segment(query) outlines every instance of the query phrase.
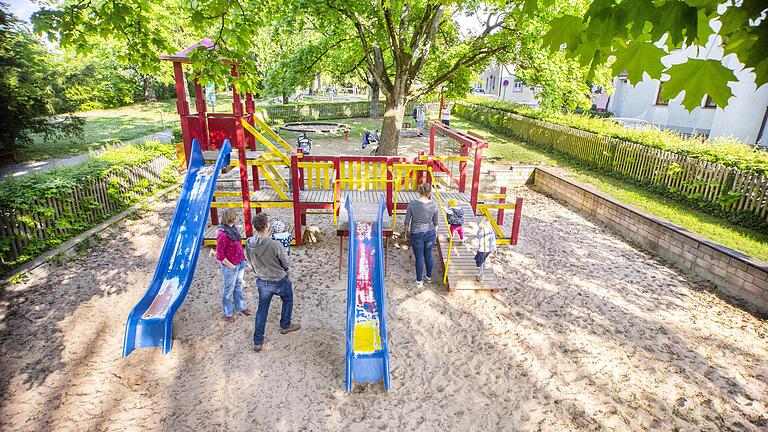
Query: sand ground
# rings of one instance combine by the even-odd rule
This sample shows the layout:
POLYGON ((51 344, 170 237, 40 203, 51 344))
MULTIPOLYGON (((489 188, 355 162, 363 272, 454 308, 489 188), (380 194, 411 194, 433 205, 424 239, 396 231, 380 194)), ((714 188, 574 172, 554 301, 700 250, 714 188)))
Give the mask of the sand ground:
MULTIPOLYGON (((174 322, 174 349, 165 357, 156 349, 137 350, 125 359, 120 356, 125 318, 148 286, 175 203, 174 196, 137 218, 124 221, 102 235, 103 239, 75 260, 60 265, 43 278, 1 288, 0 299, 0 431, 76 430, 81 431, 330 430, 507 431, 634 430, 768 430, 768 323, 723 301, 703 284, 690 279, 546 197, 523 188, 525 206, 519 246, 502 248, 492 262, 505 288, 498 294, 460 292, 449 294, 437 283, 418 289, 411 285, 413 259, 409 251, 391 248, 386 288, 393 386, 388 395, 381 384, 357 385, 349 396, 344 391, 345 286, 338 273, 337 241, 329 217, 310 215, 309 222, 324 229, 321 243, 294 248, 295 316, 304 329, 286 336, 278 334, 279 301, 273 301, 267 330, 268 348, 260 353, 251 352, 252 318, 239 317, 233 325, 221 321, 220 276, 210 247, 201 253, 193 285, 174 322)), ((246 275, 247 299, 255 306, 253 276, 246 275)))

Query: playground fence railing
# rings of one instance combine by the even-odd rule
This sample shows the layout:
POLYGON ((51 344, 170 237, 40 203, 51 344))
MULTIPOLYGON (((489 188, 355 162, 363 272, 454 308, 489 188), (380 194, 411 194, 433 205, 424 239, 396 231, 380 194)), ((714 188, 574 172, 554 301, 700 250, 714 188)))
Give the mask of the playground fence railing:
POLYGON ((147 163, 114 171, 102 178, 84 182, 69 193, 55 198, 37 199, 29 206, 31 210, 12 208, 0 208, 0 243, 3 247, 0 265, 4 269, 26 255, 35 255, 69 238, 112 215, 117 211, 140 198, 155 191, 159 185, 164 184, 164 172, 176 164, 176 160, 163 157, 159 157, 147 163), (71 226, 60 221, 74 218, 78 221, 77 226, 71 226))
POLYGON ((742 225, 768 227, 768 174, 744 170, 619 139, 527 117, 503 111, 458 101, 452 109, 455 115, 480 124, 497 132, 512 136, 537 146, 564 154, 593 167, 639 183, 648 185, 663 192, 681 196, 699 206, 728 214, 742 225))
MULTIPOLYGON (((345 102, 336 102, 278 105, 257 106, 256 111, 267 123, 284 122, 299 122, 329 120, 334 119, 370 117, 371 101, 347 101, 345 102)), ((424 102, 425 110, 429 113, 437 113, 439 109, 439 102, 424 102)), ((407 118, 419 101, 412 101, 407 104, 405 110, 407 118)), ((379 113, 384 113, 385 102, 379 101, 379 113)))

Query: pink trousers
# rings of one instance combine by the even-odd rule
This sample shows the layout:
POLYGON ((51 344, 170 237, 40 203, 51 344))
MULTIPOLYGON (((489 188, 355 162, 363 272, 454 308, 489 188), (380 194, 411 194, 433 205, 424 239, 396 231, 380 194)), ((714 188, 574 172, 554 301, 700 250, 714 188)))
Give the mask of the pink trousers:
POLYGON ((457 232, 459 236, 459 239, 463 240, 464 239, 463 228, 461 225, 455 226, 457 225, 451 225, 450 228, 450 232, 452 237, 454 237, 457 232))

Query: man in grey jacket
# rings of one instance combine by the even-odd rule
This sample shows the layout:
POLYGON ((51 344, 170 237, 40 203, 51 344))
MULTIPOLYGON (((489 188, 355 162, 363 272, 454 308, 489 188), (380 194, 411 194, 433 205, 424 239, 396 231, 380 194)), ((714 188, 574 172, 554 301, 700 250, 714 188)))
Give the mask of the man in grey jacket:
POLYGON ((252 223, 256 234, 247 240, 245 250, 248 261, 257 278, 256 283, 259 293, 259 303, 255 318, 254 349, 257 353, 263 349, 265 327, 272 296, 277 295, 281 298, 282 302, 280 325, 280 334, 286 334, 300 329, 300 324, 291 322, 293 299, 292 283, 288 277, 289 261, 283 245, 269 236, 269 221, 266 213, 259 213, 254 216, 252 223))

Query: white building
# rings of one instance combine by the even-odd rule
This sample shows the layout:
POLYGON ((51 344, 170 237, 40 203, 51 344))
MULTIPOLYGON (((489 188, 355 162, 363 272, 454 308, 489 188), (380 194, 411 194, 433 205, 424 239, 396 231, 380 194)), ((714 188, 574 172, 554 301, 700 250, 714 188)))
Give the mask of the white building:
POLYGON ((479 76, 480 80, 479 85, 475 88, 482 88, 486 94, 491 95, 501 100, 528 105, 538 105, 533 89, 525 86, 521 80, 516 79, 514 72, 514 66, 492 63, 479 76))
MULTIPOLYGON (((756 89, 753 73, 743 70, 733 54, 723 58, 722 46, 718 45, 699 50, 703 54, 709 52, 709 58, 722 59, 722 63, 727 67, 734 70, 739 81, 730 85, 734 95, 725 108, 717 107, 708 96, 703 99, 699 107, 689 113, 682 105, 683 94, 678 95, 675 99, 667 101, 660 98, 660 90, 663 83, 645 74, 643 80, 634 85, 622 76, 615 78, 613 83, 615 90, 609 101, 607 109, 617 117, 639 118, 652 123, 663 129, 671 129, 686 133, 704 134, 711 137, 730 136, 753 145, 760 141, 761 146, 768 146, 768 84, 756 89)), ((679 50, 661 59, 666 66, 682 63, 687 55, 693 59, 697 53, 696 48, 691 48, 685 51, 679 50)))

